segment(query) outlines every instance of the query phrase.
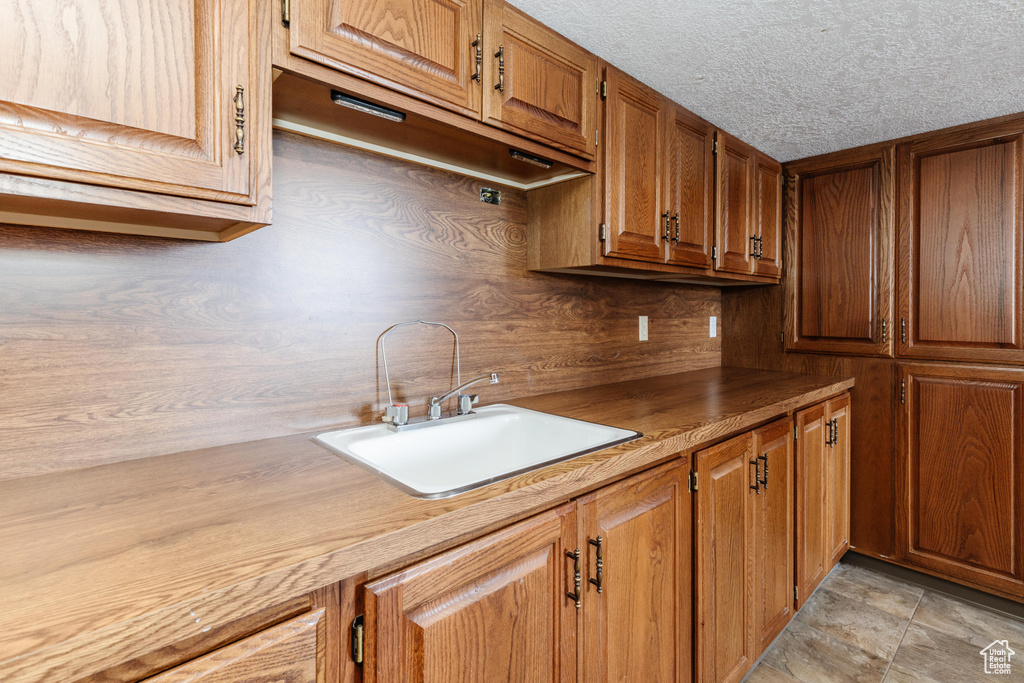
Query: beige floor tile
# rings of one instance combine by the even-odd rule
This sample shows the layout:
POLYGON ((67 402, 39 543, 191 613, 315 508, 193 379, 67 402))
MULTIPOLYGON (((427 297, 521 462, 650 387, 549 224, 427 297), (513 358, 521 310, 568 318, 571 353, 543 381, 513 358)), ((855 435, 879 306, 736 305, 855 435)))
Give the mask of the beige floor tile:
POLYGON ((986 675, 979 647, 973 643, 953 637, 947 633, 914 622, 910 624, 891 666, 905 677, 895 680, 918 681, 934 681, 938 683, 982 683, 994 680, 1007 680, 1007 677, 986 675), (909 678, 914 674, 919 678, 909 678))
POLYGON ((745 683, 798 683, 796 679, 789 675, 779 671, 769 666, 762 661, 744 680, 745 683))
POLYGON ((1022 670, 1024 670, 1024 621, 932 591, 927 591, 922 599, 919 607, 913 618, 913 622, 942 632, 957 639, 968 641, 980 649, 995 640, 1008 640, 1011 648, 1021 653, 1022 661, 1022 670))
POLYGON ((832 591, 831 584, 818 589, 795 617, 801 622, 870 653, 888 662, 893 658, 910 618, 901 618, 873 606, 865 601, 855 599, 832 591))
POLYGON ((805 683, 877 683, 882 680, 888 665, 887 661, 811 627, 798 620, 793 620, 763 658, 764 663, 805 683))
POLYGON ((908 670, 894 664, 889 670, 884 680, 884 683, 942 683, 932 678, 925 676, 915 671, 908 670))
POLYGON ((909 620, 924 592, 923 588, 897 580, 876 572, 863 568, 841 563, 830 573, 823 586, 834 592, 864 603, 887 612, 899 618, 909 620))

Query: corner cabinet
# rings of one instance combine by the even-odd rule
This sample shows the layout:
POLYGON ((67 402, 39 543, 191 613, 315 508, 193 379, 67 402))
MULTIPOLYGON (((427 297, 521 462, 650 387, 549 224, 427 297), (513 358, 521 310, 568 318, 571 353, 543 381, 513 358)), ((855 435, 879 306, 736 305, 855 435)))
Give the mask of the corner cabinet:
POLYGON ((365 586, 365 682, 470 680, 569 683, 576 680, 617 681, 625 677, 681 683, 691 681, 690 547, 692 506, 688 490, 690 463, 686 457, 633 477, 365 586), (578 650, 582 655, 583 671, 577 672, 578 650))
POLYGON ((945 364, 900 364, 899 369, 899 401, 897 407, 897 546, 899 559, 916 567, 1019 599, 1024 596, 1024 558, 1019 550, 1024 546, 1024 433, 1024 369, 945 364))
POLYGON ((104 0, 102 10, 84 12, 66 3, 48 0, 22 4, 0 29, 3 44, 14 47, 0 93, 0 218, 6 222, 218 240, 228 239, 269 221, 270 102, 269 25, 253 0, 195 0, 145 6, 123 0, 104 0))
POLYGON ((893 323, 894 187, 894 147, 889 144, 788 164, 786 233, 787 261, 793 265, 786 277, 785 337, 786 350, 844 354, 891 356, 893 338, 898 331, 893 323))

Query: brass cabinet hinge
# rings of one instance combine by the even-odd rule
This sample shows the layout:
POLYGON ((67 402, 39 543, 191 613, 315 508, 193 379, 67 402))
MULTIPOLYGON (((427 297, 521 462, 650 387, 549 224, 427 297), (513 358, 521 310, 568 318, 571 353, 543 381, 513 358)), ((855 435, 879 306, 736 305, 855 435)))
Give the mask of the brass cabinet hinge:
POLYGON ((717 260, 717 248, 716 246, 712 246, 711 255, 712 260, 715 261, 717 260))
POLYGON ((793 434, 794 440, 798 440, 798 428, 796 423, 794 422, 793 430, 793 434))
POLYGON ((713 154, 717 155, 719 152, 719 143, 717 138, 716 138, 713 143, 713 154))
POLYGON ((901 404, 905 404, 906 390, 906 385, 905 378, 901 380, 900 396, 900 400, 901 404))
POLYGON ((351 628, 351 653, 353 661, 358 665, 362 665, 363 661, 364 647, 364 615, 359 615, 353 620, 351 628))
POLYGON ((690 492, 694 492, 698 491, 698 474, 695 470, 690 472, 688 489, 690 492))
POLYGON ((595 147, 599 146, 599 129, 595 129, 595 147))
POLYGON ((799 595, 798 586, 794 584, 794 603, 799 602, 799 595))
POLYGON ((599 223, 599 241, 603 243, 607 238, 607 227, 605 223, 599 223))
POLYGON ((901 342, 905 344, 907 342, 907 338, 906 321, 905 317, 901 317, 901 342))
POLYGON ((290 0, 282 0, 282 22, 287 28, 290 23, 290 0))
POLYGON ((881 322, 881 342, 886 344, 887 340, 887 319, 882 317, 881 322))
POLYGON ((602 81, 600 87, 600 94, 602 101, 607 99, 608 90, 607 81, 602 81))

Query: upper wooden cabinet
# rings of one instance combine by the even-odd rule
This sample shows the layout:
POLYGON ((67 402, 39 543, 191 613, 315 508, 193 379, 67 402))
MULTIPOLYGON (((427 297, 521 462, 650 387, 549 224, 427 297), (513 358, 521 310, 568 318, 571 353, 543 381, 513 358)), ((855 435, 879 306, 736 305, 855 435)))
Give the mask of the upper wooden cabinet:
POLYGON ((481 111, 481 73, 486 49, 483 40, 483 0, 290 0, 290 49, 294 54, 360 77, 383 83, 392 88, 478 118, 481 111))
POLYGON ((610 67, 606 69, 607 99, 605 113, 605 154, 603 167, 606 238, 604 245, 604 256, 664 263, 666 255, 665 242, 668 220, 665 169, 666 156, 665 131, 668 103, 660 94, 619 70, 610 67))
POLYGON ((895 329, 892 316, 894 146, 880 146, 788 164, 786 170, 789 177, 786 225, 787 261, 793 265, 786 277, 787 302, 785 310, 786 350, 890 356, 895 329))
POLYGON ((898 500, 898 552, 901 560, 954 579, 1019 597, 1024 596, 1024 482, 1022 471, 1024 459, 1024 370, 962 365, 907 365, 898 368, 902 399, 897 406, 898 500))
POLYGON ((671 215, 667 261, 672 264, 710 269, 713 237, 715 179, 714 166, 714 128, 707 122, 680 106, 669 102, 667 140, 668 149, 665 184, 668 195, 668 211, 671 215))
POLYGON ((717 253, 715 270, 739 274, 752 274, 775 278, 781 276, 781 245, 782 179, 781 165, 747 144, 721 131, 717 131, 715 163, 716 181, 715 241, 717 253))
POLYGON ((588 159, 594 159, 597 141, 598 65, 596 57, 502 0, 291 0, 288 44, 291 53, 445 108, 588 159))
POLYGON ((1024 175, 1024 124, 1018 119, 954 133, 933 135, 898 146, 898 303, 900 322, 898 352, 900 356, 1006 362, 1024 361, 1024 203, 1021 180, 1024 175))
POLYGON ((261 182, 269 179, 269 25, 257 15, 256 0, 182 0, 142 3, 125 0, 99 0, 84 4, 47 0, 21 4, 0 26, 0 42, 10 47, 0 90, 0 195, 4 195, 1 221, 147 233, 131 223, 152 221, 153 233, 213 239, 228 238, 265 219, 264 211, 256 209, 261 182), (106 220, 126 225, 104 227, 106 220), (190 226, 186 216, 200 219, 190 226), (40 216, 60 217, 50 222, 40 216))
POLYGON ((595 157, 597 143, 598 62, 595 56, 501 0, 487 0, 484 13, 484 45, 487 49, 483 66, 483 121, 591 159, 595 157))

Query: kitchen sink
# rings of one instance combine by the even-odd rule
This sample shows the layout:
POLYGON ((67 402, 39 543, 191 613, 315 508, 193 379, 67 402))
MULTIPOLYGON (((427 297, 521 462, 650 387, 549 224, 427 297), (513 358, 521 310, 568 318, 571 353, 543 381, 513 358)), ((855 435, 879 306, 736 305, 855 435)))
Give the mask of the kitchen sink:
POLYGON ((439 420, 435 423, 420 423, 417 429, 397 431, 385 423, 318 434, 313 440, 346 459, 362 467, 408 494, 422 498, 444 498, 526 472, 640 438, 642 433, 501 404, 478 407, 469 419, 439 420))

